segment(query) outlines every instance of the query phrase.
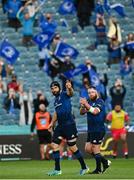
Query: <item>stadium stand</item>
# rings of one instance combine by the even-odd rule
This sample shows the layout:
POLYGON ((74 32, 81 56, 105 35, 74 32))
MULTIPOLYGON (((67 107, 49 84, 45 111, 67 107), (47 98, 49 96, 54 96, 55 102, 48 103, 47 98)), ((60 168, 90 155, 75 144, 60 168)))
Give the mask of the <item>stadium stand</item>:
MULTIPOLYGON (((5 13, 4 15, 1 6, 0 9, 0 18, 1 16, 0 25, 0 41, 2 41, 4 37, 7 37, 12 44, 20 51, 20 57, 16 62, 14 66, 14 70, 17 75, 18 79, 24 83, 24 89, 29 90, 27 89, 32 88, 32 92, 34 97, 38 89, 42 89, 44 93, 48 98, 50 102, 53 101, 49 87, 51 79, 45 72, 39 70, 38 65, 38 50, 37 46, 33 46, 28 49, 22 46, 21 41, 21 35, 22 27, 16 33, 13 28, 8 27, 7 22, 7 17, 5 13)), ((84 62, 87 58, 91 59, 97 68, 97 69, 101 76, 103 72, 106 72, 109 80, 108 85, 108 91, 113 84, 116 78, 120 77, 119 72, 119 64, 113 64, 109 70, 106 64, 108 54, 107 52, 107 48, 105 45, 101 45, 96 49, 98 50, 90 51, 85 48, 94 42, 95 38, 95 31, 92 25, 85 27, 83 31, 78 26, 78 33, 74 34, 71 33, 71 29, 73 25, 77 25, 77 18, 72 15, 66 15, 65 18, 70 27, 66 27, 58 26, 57 30, 61 35, 64 40, 69 44, 77 48, 80 53, 76 60, 74 60, 74 64, 77 65, 84 62)), ((30 130, 28 125, 22 127, 18 125, 19 119, 19 111, 16 116, 12 116, 8 114, 2 106, 4 98, 7 94, 3 92, 0 96, 0 134, 29 134, 30 130)), ((130 5, 130 0, 118 0, 118 2, 124 4, 127 16, 125 19, 116 14, 114 15, 118 18, 122 31, 123 42, 124 41, 128 33, 132 32, 134 33, 133 23, 134 19, 134 9, 130 5)), ((133 104, 134 96, 134 79, 130 74, 123 79, 123 83, 124 83, 127 89, 127 93, 125 99, 124 106, 126 111, 130 114, 131 120, 131 125, 134 125, 134 102, 133 104)), ((50 0, 46 0, 43 6, 44 12, 52 13, 53 16, 57 23, 59 23, 65 17, 56 12, 62 0, 55 0, 57 1, 50 0)), ((74 97, 73 98, 73 102, 74 112, 78 126, 79 127, 84 127, 86 123, 85 119, 79 115, 79 105, 78 101, 79 97, 79 89, 76 88, 74 97)), ((74 78, 78 83, 81 83, 82 76, 80 75, 74 78)), ((51 102, 48 109, 53 114, 53 107, 51 102)), ((35 34, 39 32, 39 28, 35 26, 34 31, 35 34)), ((91 21, 94 22, 94 14, 93 12, 91 21)), ((115 3, 115 0, 109 1, 115 3)), ((109 19, 106 15, 106 21, 109 19)))

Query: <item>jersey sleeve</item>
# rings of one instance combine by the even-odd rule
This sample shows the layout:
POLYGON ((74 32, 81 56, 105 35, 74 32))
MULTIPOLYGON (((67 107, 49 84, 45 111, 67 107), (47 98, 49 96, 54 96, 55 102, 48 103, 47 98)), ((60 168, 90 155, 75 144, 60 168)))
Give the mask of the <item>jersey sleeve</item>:
POLYGON ((106 120, 111 121, 112 121, 112 112, 109 112, 106 117, 106 120))
POLYGON ((130 118, 128 114, 128 113, 125 112, 125 120, 126 122, 130 120, 130 118))
POLYGON ((99 109, 101 112, 104 106, 104 104, 103 100, 99 100, 96 104, 95 107, 99 109))

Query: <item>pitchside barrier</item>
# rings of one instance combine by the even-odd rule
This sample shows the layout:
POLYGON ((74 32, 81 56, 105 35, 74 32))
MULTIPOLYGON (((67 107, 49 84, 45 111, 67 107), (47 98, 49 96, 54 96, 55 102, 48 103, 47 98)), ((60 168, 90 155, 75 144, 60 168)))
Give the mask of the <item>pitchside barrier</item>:
MULTIPOLYGON (((1 135, 0 138, 0 160, 4 161, 9 160, 32 160, 32 159, 36 160, 40 159, 39 150, 39 146, 37 136, 34 136, 32 139, 30 135, 1 135)), ((101 153, 106 156, 110 157, 111 156, 112 158, 112 144, 113 140, 111 136, 111 134, 107 134, 105 137, 103 144, 101 146, 101 153)), ((86 133, 80 133, 79 136, 77 143, 79 148, 82 152, 85 158, 90 156, 84 152, 84 147, 86 140, 86 133)), ((134 148, 133 144, 134 134, 133 132, 129 132, 127 137, 129 152, 129 157, 134 157, 134 148)), ((123 157, 121 142, 119 144, 118 153, 119 151, 118 157, 123 157)))

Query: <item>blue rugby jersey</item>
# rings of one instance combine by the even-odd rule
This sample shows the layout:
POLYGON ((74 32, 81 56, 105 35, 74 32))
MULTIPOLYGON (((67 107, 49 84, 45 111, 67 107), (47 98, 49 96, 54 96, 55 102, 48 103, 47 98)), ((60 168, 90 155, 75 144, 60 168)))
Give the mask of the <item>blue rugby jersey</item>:
POLYGON ((98 107, 100 109, 100 113, 96 114, 98 115, 93 115, 93 114, 89 112, 88 111, 87 116, 88 132, 100 132, 105 131, 105 127, 104 123, 106 114, 105 110, 105 106, 104 101, 100 98, 98 98, 98 99, 94 101, 88 100, 88 103, 93 107, 98 107))
POLYGON ((67 95, 66 91, 62 91, 55 99, 54 106, 55 106, 55 110, 57 114, 58 125, 60 126, 65 125, 67 125, 75 123, 73 114, 72 113, 72 107, 71 103, 70 96, 67 95))

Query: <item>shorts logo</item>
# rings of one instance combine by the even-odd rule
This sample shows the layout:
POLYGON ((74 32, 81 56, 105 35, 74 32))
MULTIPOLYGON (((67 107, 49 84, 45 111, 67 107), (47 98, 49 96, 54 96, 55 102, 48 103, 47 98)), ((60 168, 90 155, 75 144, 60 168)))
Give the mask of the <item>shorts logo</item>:
POLYGON ((93 143, 96 143, 98 141, 94 140, 93 139, 93 143))
POLYGON ((74 134, 70 137, 74 138, 75 137, 74 134))

